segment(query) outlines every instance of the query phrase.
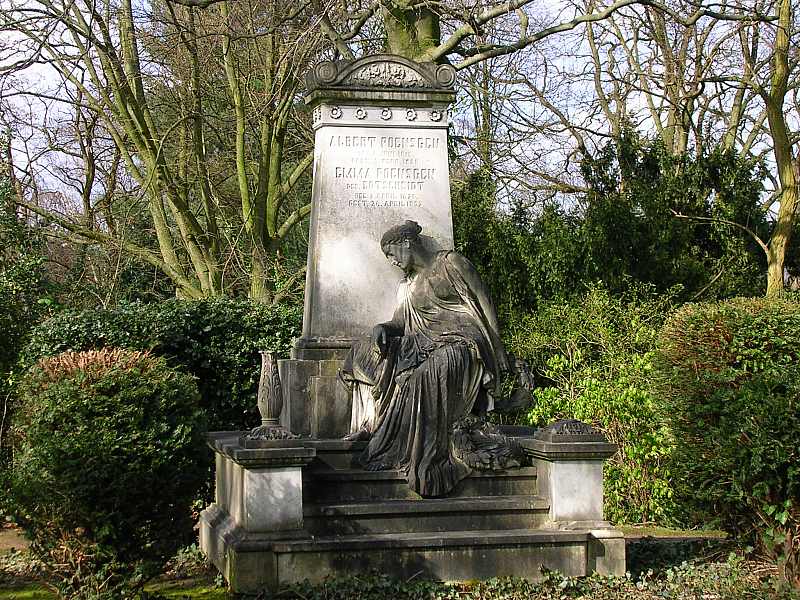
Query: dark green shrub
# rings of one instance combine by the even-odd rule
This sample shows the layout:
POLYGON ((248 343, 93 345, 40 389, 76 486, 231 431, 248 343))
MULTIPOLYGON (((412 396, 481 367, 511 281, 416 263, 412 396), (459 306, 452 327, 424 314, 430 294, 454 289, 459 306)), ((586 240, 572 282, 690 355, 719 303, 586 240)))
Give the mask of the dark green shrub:
POLYGON ((194 537, 190 506, 207 472, 200 457, 204 452, 204 418, 198 407, 198 391, 192 377, 168 367, 164 360, 145 353, 108 349, 97 352, 67 353, 38 362, 23 379, 20 389, 20 405, 14 420, 14 463, 7 474, 9 495, 3 500, 32 541, 31 548, 43 564, 53 584, 64 598, 121 598, 159 572, 171 556, 194 537))
POLYGON ((780 559, 789 579, 800 577, 800 377, 800 303, 795 299, 737 299, 725 302, 685 306, 668 321, 660 335, 656 377, 657 392, 663 397, 678 442, 674 470, 681 503, 691 510, 690 518, 699 523, 716 523, 739 536, 751 536, 761 549, 780 559))
POLYGON ((207 417, 209 428, 216 430, 243 429, 257 424, 256 394, 260 365, 259 350, 271 350, 283 356, 287 355, 292 338, 299 333, 300 310, 293 306, 268 306, 247 301, 220 298, 200 301, 171 300, 155 304, 124 304, 109 310, 66 310, 35 328, 23 353, 23 362, 31 364, 43 356, 52 356, 65 351, 78 351, 111 347, 146 350, 165 358, 169 364, 196 377, 201 399, 201 406, 207 417))
POLYGON ((620 450, 605 464, 605 509, 607 517, 618 523, 637 523, 648 522, 666 525, 674 521, 675 506, 672 499, 671 475, 666 460, 673 448, 673 440, 659 409, 657 399, 649 391, 649 377, 657 333, 670 308, 670 298, 644 295, 644 300, 613 298, 603 287, 594 286, 582 297, 567 303, 548 303, 535 313, 517 321, 510 332, 509 346, 512 352, 529 362, 537 378, 533 406, 527 416, 529 423, 540 427, 560 418, 575 418, 596 425, 620 450))

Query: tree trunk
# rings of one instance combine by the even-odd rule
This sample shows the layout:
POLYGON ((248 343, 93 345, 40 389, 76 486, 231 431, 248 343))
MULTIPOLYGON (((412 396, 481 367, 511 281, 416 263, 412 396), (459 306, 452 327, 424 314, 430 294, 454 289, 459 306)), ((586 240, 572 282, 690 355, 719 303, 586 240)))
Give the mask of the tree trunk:
POLYGON ((250 278, 251 282, 249 296, 251 300, 269 305, 272 301, 272 295, 267 285, 267 277, 268 263, 265 251, 261 248, 254 245, 251 254, 252 265, 251 263, 250 278))
POLYGON ((383 18, 387 36, 387 52, 398 55, 413 60, 418 58, 428 51, 439 46, 441 37, 439 16, 417 0, 395 0, 385 3, 383 10, 383 18))
POLYGON ((792 25, 792 0, 781 0, 777 10, 778 20, 772 66, 770 88, 768 92, 762 93, 766 106, 768 123, 773 142, 775 159, 778 170, 781 191, 780 198, 780 207, 774 230, 769 243, 768 262, 767 297, 774 296, 784 292, 784 264, 786 252, 791 240, 797 204, 798 186, 797 173, 788 126, 783 108, 788 89, 789 67, 788 60, 790 36, 792 25))

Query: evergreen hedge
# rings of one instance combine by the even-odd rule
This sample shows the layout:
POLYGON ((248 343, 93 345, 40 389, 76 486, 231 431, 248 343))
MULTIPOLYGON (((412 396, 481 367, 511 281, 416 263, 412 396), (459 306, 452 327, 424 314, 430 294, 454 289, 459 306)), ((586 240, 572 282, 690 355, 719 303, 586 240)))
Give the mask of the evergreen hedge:
POLYGON ((211 430, 238 430, 255 426, 259 421, 256 405, 256 396, 260 365, 259 350, 270 350, 281 356, 287 356, 293 338, 299 334, 301 313, 296 306, 269 306, 245 300, 220 298, 196 301, 175 299, 153 304, 129 303, 110 309, 66 310, 36 327, 31 333, 21 359, 25 366, 31 365, 41 358, 67 351, 79 351, 112 347, 149 351, 166 359, 169 365, 195 376, 200 393, 200 404, 211 430))
POLYGON ((670 318, 660 335, 654 380, 677 440, 673 471, 680 502, 695 524, 718 524, 738 536, 752 539, 761 550, 778 559, 788 578, 800 584, 800 392, 800 302, 795 298, 739 299, 716 303, 685 305, 670 318))
POLYGON ((198 391, 192 377, 168 367, 165 360, 143 352, 107 349, 98 352, 66 353, 38 361, 22 380, 13 429, 14 460, 9 470, 0 475, 8 492, 0 501, 24 530, 49 579, 63 598, 124 599, 161 571, 168 558, 194 538, 190 506, 206 476, 204 432, 206 423, 198 404, 198 391))

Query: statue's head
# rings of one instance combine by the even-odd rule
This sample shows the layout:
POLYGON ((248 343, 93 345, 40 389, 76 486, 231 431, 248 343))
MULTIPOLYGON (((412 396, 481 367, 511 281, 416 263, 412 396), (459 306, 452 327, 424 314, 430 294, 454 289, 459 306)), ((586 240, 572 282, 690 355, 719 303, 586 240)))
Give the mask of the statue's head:
POLYGON ((420 236, 422 229, 420 225, 414 221, 409 220, 390 229, 384 233, 381 239, 381 248, 388 260, 408 274, 410 270, 415 264, 414 257, 422 247, 420 236))

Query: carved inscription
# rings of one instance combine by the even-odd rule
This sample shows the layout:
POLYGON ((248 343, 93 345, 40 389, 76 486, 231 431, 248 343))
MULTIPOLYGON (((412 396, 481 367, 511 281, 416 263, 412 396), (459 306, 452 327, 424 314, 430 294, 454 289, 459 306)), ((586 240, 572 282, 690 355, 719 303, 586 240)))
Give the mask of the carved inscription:
POLYGON ((426 156, 443 150, 441 138, 429 135, 401 134, 332 134, 328 141, 334 186, 347 192, 347 207, 367 209, 386 207, 422 207, 427 188, 437 178, 449 176, 426 160, 426 156))

